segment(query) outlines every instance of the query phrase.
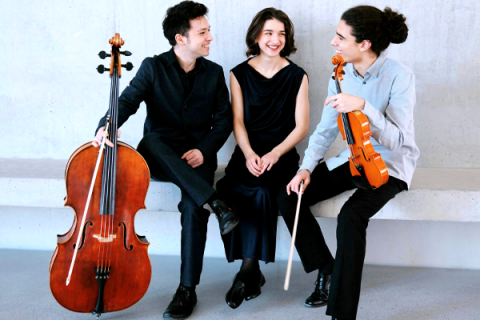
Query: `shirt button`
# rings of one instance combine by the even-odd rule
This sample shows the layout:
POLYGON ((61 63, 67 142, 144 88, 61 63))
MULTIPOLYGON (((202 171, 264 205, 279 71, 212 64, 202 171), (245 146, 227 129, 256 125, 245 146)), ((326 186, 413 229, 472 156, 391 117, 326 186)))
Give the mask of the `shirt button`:
POLYGON ((366 82, 366 81, 364 81, 363 83, 365 86, 366 82))
POLYGON ((186 110, 188 109, 188 106, 186 105, 185 104, 183 108, 186 110))

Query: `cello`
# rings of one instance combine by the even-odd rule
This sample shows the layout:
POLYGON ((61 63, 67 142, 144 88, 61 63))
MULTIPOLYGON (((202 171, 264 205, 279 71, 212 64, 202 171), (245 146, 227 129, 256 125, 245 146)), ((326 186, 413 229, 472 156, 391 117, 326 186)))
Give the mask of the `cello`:
POLYGON ((57 237, 57 245, 50 262, 49 272, 51 292, 58 303, 67 309, 77 312, 92 313, 99 318, 102 313, 117 311, 128 308, 140 300, 147 291, 151 277, 151 266, 147 251, 149 244, 146 238, 135 233, 134 221, 137 211, 145 208, 145 199, 150 181, 150 172, 144 159, 134 148, 117 140, 119 79, 121 75, 121 67, 131 70, 132 64, 121 65, 120 54, 131 55, 128 51, 120 52, 120 48, 124 43, 118 33, 109 41, 112 47, 111 55, 103 51, 98 55, 102 58, 111 57, 110 70, 101 65, 97 68, 98 72, 110 71, 111 82, 110 103, 107 119, 106 131, 114 147, 105 146, 106 133, 100 148, 95 148, 90 142, 81 146, 70 156, 65 171, 65 179, 67 194, 64 205, 73 208, 75 214, 73 224, 68 232, 57 237))
MULTIPOLYGON (((357 188, 366 189, 376 189, 387 183, 389 177, 387 167, 380 154, 375 151, 372 145, 369 137, 372 136, 369 123, 367 117, 360 111, 353 111, 346 113, 340 113, 337 118, 337 124, 343 138, 346 142, 350 153, 349 164, 353 182, 357 188)), ((333 76, 332 77, 336 84, 337 94, 343 93, 340 83, 343 79, 344 72, 343 68, 346 64, 342 56, 337 55, 332 58, 332 64, 336 65, 333 76)))

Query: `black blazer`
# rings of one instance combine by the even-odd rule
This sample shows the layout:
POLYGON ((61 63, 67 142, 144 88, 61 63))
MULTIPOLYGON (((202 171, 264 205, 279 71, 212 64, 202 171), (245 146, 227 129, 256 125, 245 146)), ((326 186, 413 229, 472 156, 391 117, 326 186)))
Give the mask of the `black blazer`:
MULTIPOLYGON (((163 142, 175 149, 175 146, 188 145, 201 151, 206 161, 216 159, 216 155, 227 139, 232 130, 233 117, 227 88, 222 67, 202 57, 196 61, 200 68, 196 76, 191 94, 185 100, 182 81, 174 65, 178 62, 173 49, 160 55, 145 59, 135 76, 119 98, 119 104, 118 123, 119 127, 133 114, 137 111, 141 102, 146 101, 147 115, 144 126, 144 135, 155 134, 159 135, 163 142)), ((105 125, 106 115, 100 121, 97 129, 105 125)))

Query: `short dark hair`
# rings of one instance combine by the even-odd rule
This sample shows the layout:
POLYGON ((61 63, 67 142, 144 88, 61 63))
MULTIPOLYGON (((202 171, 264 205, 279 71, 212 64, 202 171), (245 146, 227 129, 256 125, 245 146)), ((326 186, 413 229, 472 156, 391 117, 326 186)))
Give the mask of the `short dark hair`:
POLYGON ((200 17, 205 16, 208 12, 208 8, 203 4, 192 1, 183 1, 178 4, 172 7, 168 8, 167 12, 162 24, 165 37, 166 37, 170 44, 170 45, 175 46, 177 43, 175 38, 176 34, 180 34, 184 36, 188 36, 188 32, 190 28, 190 20, 200 17))
POLYGON ((387 6, 383 12, 376 7, 363 5, 351 8, 344 12, 341 19, 345 21, 347 25, 351 26, 353 30, 352 35, 356 38, 356 42, 360 43, 364 40, 369 40, 371 43, 371 49, 378 57, 381 52, 388 48, 390 43, 403 43, 408 38, 408 28, 405 22, 406 18, 404 15, 394 11, 387 6))
POLYGON ((294 38, 294 26, 292 22, 289 18, 283 11, 272 8, 265 8, 258 13, 253 19, 249 27, 247 32, 246 39, 247 48, 246 55, 247 57, 260 54, 259 46, 255 42, 261 32, 266 21, 275 19, 283 23, 285 27, 285 31, 286 41, 284 49, 281 51, 280 55, 283 57, 287 57, 291 54, 296 52, 297 48, 295 47, 294 38))

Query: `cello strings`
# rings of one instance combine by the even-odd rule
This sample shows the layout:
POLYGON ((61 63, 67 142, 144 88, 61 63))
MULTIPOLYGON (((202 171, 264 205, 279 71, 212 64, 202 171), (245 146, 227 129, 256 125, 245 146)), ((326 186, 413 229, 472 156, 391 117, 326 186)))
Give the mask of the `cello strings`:
POLYGON ((112 187, 111 202, 112 200, 111 209, 111 215, 109 218, 109 236, 112 235, 112 239, 109 239, 108 248, 108 269, 110 269, 111 263, 111 256, 113 248, 113 240, 114 242, 113 233, 115 210, 116 172, 118 145, 117 143, 118 139, 117 133, 118 127, 118 100, 119 86, 119 82, 118 67, 115 73, 115 84, 113 88, 115 92, 114 99, 114 107, 113 105, 114 113, 115 130, 114 141, 114 150, 112 160, 112 187))
MULTIPOLYGON (((104 256, 105 256, 103 239, 105 239, 106 219, 105 214, 108 214, 109 209, 107 200, 109 197, 109 173, 111 154, 111 147, 105 146, 104 162, 103 171, 101 208, 100 210, 101 218, 99 252, 99 266, 102 270, 104 266, 104 256)), ((108 131, 108 139, 113 135, 111 135, 112 129, 113 121, 112 110, 112 106, 114 94, 111 89, 110 98, 110 105, 109 112, 111 120, 111 124, 108 131)), ((114 82, 114 77, 112 77, 111 82, 111 87, 114 82)))
POLYGON ((115 79, 114 92, 115 90, 114 99, 114 105, 113 103, 114 115, 115 130, 114 139, 114 148, 112 158, 112 194, 112 198, 111 214, 109 217, 109 237, 112 236, 108 243, 108 252, 107 256, 108 262, 108 270, 111 266, 111 256, 113 248, 113 240, 114 242, 113 233, 114 222, 115 208, 115 199, 116 177, 116 168, 118 147, 117 142, 118 138, 117 134, 118 126, 118 97, 119 83, 118 68, 114 74, 115 79))
MULTIPOLYGON (((110 139, 114 146, 110 148, 111 152, 109 159, 109 163, 108 174, 109 177, 108 182, 108 199, 107 197, 108 209, 105 219, 107 220, 107 224, 105 228, 105 237, 106 241, 110 241, 110 218, 112 207, 111 203, 112 193, 112 189, 114 186, 112 183, 112 175, 113 159, 115 155, 115 151, 116 139, 115 141, 116 134, 115 115, 116 111, 115 104, 115 94, 116 96, 115 88, 116 78, 115 76, 117 68, 113 67, 112 82, 112 95, 111 99, 112 117, 112 130, 110 135, 110 139)), ((107 262, 108 261, 108 257, 109 243, 107 242, 102 244, 105 248, 105 269, 109 268, 108 267, 107 262)))

